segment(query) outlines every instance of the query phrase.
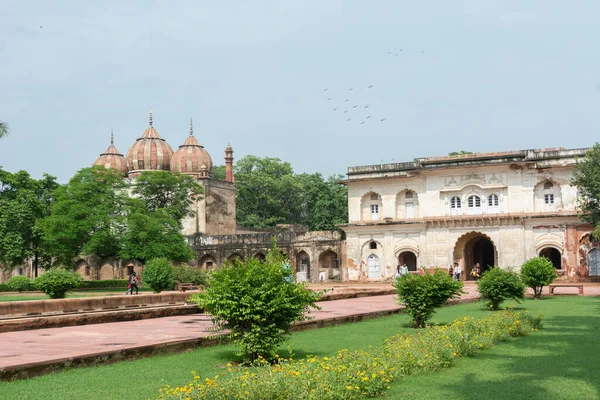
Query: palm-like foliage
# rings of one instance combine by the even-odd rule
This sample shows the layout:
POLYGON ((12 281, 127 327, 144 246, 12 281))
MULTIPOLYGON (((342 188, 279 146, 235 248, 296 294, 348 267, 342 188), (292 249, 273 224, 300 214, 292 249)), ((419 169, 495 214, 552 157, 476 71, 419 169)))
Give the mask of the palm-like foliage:
POLYGON ((8 125, 6 122, 0 121, 0 139, 9 135, 9 130, 8 125))

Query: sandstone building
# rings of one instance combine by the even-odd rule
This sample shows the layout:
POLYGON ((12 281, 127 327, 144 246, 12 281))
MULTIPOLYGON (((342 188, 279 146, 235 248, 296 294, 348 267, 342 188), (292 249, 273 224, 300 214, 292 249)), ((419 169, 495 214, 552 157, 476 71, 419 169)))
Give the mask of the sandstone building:
POLYGON ((348 188, 349 222, 341 227, 346 233, 348 280, 385 280, 393 277, 397 265, 405 263, 413 272, 420 266, 445 268, 456 262, 461 265, 466 279, 476 262, 485 269, 489 266, 518 267, 528 259, 539 255, 548 257, 564 279, 585 279, 600 275, 600 244, 589 241, 592 227, 582 222, 578 216, 578 191, 570 183, 572 168, 578 157, 583 157, 588 149, 567 150, 556 148, 416 159, 412 162, 350 167, 345 183, 348 188))

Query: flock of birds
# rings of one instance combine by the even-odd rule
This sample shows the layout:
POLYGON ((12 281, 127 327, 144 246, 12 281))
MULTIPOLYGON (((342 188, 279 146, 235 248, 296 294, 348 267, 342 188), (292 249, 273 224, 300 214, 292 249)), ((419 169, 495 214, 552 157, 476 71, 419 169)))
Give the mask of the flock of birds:
MULTIPOLYGON (((325 94, 324 99, 329 102, 334 106, 331 110, 343 116, 346 122, 350 123, 358 121, 361 126, 369 122, 374 121, 385 122, 386 118, 380 116, 376 117, 372 114, 376 114, 372 109, 369 103, 363 99, 367 96, 361 96, 360 87, 356 91, 354 87, 350 87, 346 93, 337 93, 332 96, 332 91, 328 88, 324 88, 323 91, 325 94)), ((395 57, 404 51, 401 49, 396 52, 388 51, 388 56, 395 57)), ((370 92, 375 86, 372 84, 363 89, 370 92)), ((423 54, 425 50, 421 50, 420 53, 423 54)), ((363 90, 362 94, 365 94, 363 90)))
MULTIPOLYGON (((344 96, 340 95, 335 98, 331 96, 327 96, 331 93, 327 87, 322 91, 327 92, 326 97, 326 101, 341 102, 341 104, 338 104, 331 110, 340 114, 345 114, 346 122, 350 122, 354 120, 362 119, 359 124, 363 125, 368 121, 374 118, 370 111, 371 111, 369 104, 360 104, 361 102, 357 100, 353 100, 350 96, 351 92, 357 93, 353 87, 348 89, 348 95, 344 96), (359 111, 364 111, 363 113, 359 113, 359 111), (340 101, 344 98, 343 102, 340 101)), ((365 89, 370 90, 375 86, 374 85, 370 85, 365 89)), ((379 122, 384 122, 387 118, 379 118, 379 122)))

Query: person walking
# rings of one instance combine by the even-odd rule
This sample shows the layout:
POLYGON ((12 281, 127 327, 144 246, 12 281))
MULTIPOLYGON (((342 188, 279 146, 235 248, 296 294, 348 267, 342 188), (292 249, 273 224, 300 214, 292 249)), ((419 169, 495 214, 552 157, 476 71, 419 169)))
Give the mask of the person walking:
POLYGON ((136 273, 134 272, 133 271, 129 277, 128 284, 128 289, 125 294, 125 295, 129 294, 133 295, 133 290, 135 287, 136 292, 136 296, 139 292, 138 288, 137 283, 136 273))
POLYGON ((454 270, 453 265, 450 265, 448 269, 448 273, 451 279, 452 278, 453 280, 454 276, 454 270))
POLYGON ((460 275, 461 277, 462 270, 459 264, 457 263, 455 263, 454 266, 454 275, 456 280, 460 280, 460 275))

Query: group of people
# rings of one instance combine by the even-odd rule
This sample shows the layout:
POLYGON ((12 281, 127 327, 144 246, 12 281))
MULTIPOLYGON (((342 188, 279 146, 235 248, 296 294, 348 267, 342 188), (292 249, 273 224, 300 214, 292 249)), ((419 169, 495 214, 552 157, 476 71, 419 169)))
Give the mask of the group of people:
POLYGON ((400 265, 397 266, 396 275, 397 279, 399 277, 401 277, 406 274, 408 274, 408 268, 405 262, 404 264, 400 265))
MULTIPOLYGON (((449 266, 448 272, 450 276, 451 277, 456 280, 460 280, 462 272, 462 269, 459 264, 455 262, 454 265, 449 266)), ((477 280, 481 277, 481 271, 482 273, 481 267, 479 263, 476 263, 471 272, 471 276, 477 280)))

